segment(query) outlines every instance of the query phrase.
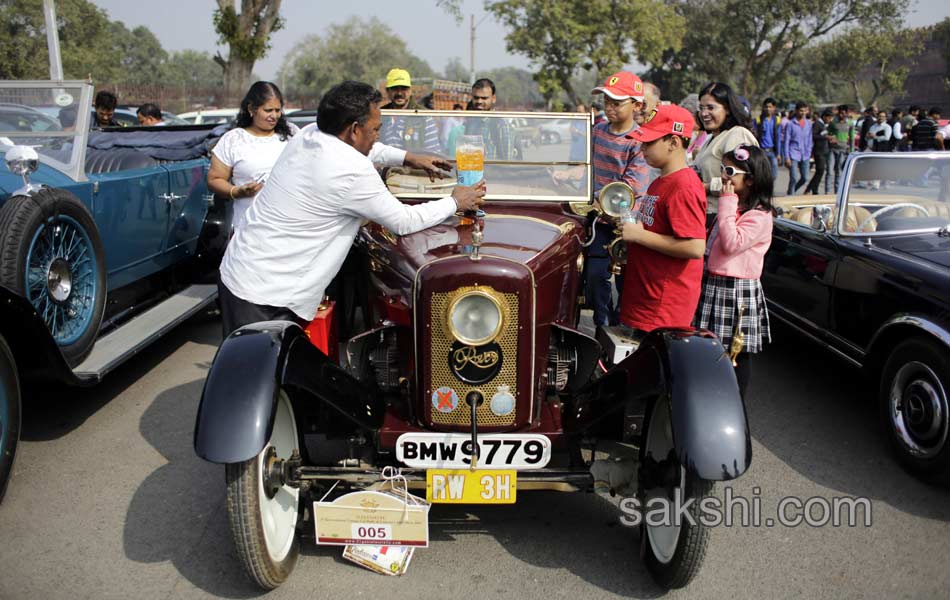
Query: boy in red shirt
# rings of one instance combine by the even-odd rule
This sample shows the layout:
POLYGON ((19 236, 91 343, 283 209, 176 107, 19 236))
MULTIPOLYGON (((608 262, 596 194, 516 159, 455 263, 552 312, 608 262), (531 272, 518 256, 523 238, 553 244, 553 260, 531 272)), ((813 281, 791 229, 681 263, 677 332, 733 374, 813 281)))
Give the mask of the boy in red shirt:
POLYGON ((639 208, 641 223, 624 223, 622 236, 628 247, 620 320, 623 325, 647 332, 662 327, 686 328, 690 326, 700 297, 706 230, 706 199, 702 182, 693 170, 687 166, 686 151, 695 123, 690 111, 675 105, 664 105, 657 108, 647 122, 629 135, 642 143, 643 154, 648 164, 661 171, 661 176, 650 185, 639 208))

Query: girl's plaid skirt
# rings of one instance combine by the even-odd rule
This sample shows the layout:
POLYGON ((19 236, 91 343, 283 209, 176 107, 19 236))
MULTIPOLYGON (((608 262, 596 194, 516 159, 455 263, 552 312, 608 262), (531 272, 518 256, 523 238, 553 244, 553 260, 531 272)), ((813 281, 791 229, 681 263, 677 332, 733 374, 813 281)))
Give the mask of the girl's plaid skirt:
POLYGON ((701 295, 696 320, 696 327, 710 330, 718 336, 725 349, 729 351, 735 329, 736 320, 742 310, 740 329, 744 338, 742 352, 756 353, 761 351, 765 342, 771 342, 769 319, 765 298, 759 279, 742 279, 717 275, 704 271, 701 295))

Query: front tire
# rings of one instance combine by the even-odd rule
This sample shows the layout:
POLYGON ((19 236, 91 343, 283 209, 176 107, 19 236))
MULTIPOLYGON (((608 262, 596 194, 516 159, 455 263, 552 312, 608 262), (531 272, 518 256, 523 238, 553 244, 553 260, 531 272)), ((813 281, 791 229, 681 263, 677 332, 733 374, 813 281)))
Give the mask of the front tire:
POLYGON ((89 212, 76 197, 64 190, 45 188, 29 196, 19 196, 9 199, 0 211, 0 283, 26 298, 45 322, 68 364, 75 367, 91 352, 105 310, 106 276, 103 247, 94 221, 89 212))
POLYGON ((273 430, 267 445, 257 456, 247 461, 226 465, 227 505, 231 532, 240 558, 250 579, 264 590, 275 589, 286 580, 292 571, 298 558, 299 547, 296 529, 299 514, 300 490, 287 485, 266 489, 264 475, 267 463, 275 458, 286 459, 298 448, 297 430, 292 408, 286 393, 280 392, 273 430))
POLYGON ((2 502, 14 463, 21 422, 20 409, 20 390, 14 358, 4 338, 0 335, 0 502, 2 502))
POLYGON ((641 451, 641 462, 638 492, 643 518, 640 525, 641 552, 646 568, 658 585, 668 589, 684 587, 696 576, 703 562, 710 532, 700 519, 699 500, 713 493, 714 484, 688 472, 677 458, 673 443, 671 405, 668 398, 657 399, 647 418, 648 425, 641 451), (681 523, 650 524, 649 510, 665 502, 669 518, 676 514, 675 505, 678 495, 680 504, 695 498, 688 511, 693 521, 684 518, 681 523))
POLYGON ((950 391, 950 359, 947 349, 933 340, 913 337, 898 344, 887 359, 882 374, 879 395, 880 417, 885 433, 898 459, 907 470, 924 480, 944 484, 950 483, 950 403, 947 396, 950 391))

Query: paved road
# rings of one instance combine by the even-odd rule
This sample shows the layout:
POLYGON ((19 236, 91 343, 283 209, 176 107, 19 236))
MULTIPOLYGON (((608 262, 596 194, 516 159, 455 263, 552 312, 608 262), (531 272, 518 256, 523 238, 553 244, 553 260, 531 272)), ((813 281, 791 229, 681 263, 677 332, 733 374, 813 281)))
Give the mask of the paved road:
MULTIPOLYGON (((24 417, 22 442, 12 485, 0 510, 0 598, 247 598, 259 595, 245 580, 232 547, 224 514, 224 469, 197 460, 191 446, 194 417, 203 379, 220 337, 217 319, 199 315, 92 389, 40 388, 24 417)), ((754 377, 749 412, 755 444, 752 471, 733 484, 737 492, 750 496, 759 487, 763 514, 772 514, 781 496, 867 496, 872 502, 873 526, 853 528, 719 528, 714 530, 704 568, 690 588, 669 594, 669 598, 872 597, 945 598, 950 585, 950 491, 927 487, 902 472, 883 449, 867 399, 859 396, 858 374, 805 345, 784 329, 776 330, 778 340, 763 357, 754 377)), ((638 535, 618 523, 615 505, 591 494, 525 493, 516 507, 438 507, 433 510, 431 548, 418 551, 405 577, 391 580, 342 561, 338 549, 305 544, 292 580, 268 597, 279 598, 485 598, 647 598, 662 595, 637 559, 638 535)))

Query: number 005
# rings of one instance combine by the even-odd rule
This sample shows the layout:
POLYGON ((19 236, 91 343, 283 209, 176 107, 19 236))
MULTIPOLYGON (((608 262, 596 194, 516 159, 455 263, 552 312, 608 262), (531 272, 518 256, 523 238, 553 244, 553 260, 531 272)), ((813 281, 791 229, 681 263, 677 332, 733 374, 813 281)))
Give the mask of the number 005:
POLYGON ((360 539, 365 540, 369 539, 376 540, 390 540, 392 536, 390 527, 386 525, 363 524, 355 523, 352 526, 351 534, 354 539, 360 539))

